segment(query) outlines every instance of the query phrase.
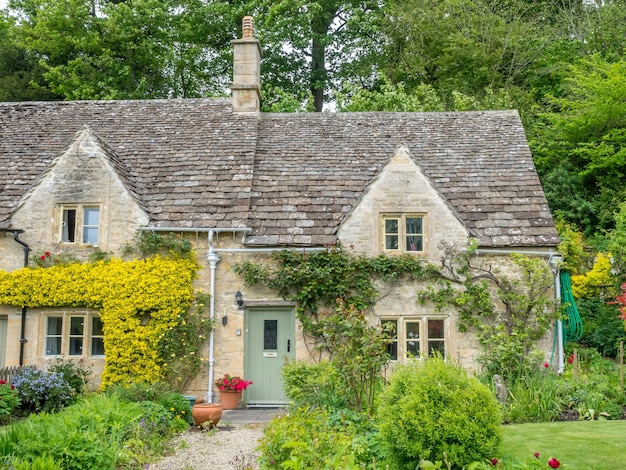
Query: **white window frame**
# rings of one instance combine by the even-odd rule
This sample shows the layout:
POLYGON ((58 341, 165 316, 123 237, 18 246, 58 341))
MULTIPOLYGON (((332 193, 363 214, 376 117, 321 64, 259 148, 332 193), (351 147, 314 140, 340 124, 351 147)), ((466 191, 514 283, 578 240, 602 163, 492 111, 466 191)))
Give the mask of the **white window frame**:
POLYGON ((422 213, 386 213, 381 215, 380 219, 381 233, 381 245, 384 252, 391 253, 424 253, 426 248, 426 216, 422 213), (407 233, 407 219, 421 219, 421 232, 407 233), (389 231, 388 221, 397 221, 397 231, 389 231), (408 240, 410 236, 418 239, 413 243, 408 240), (393 237, 397 236, 397 242, 393 245, 393 237))
POLYGON ((78 358, 95 357, 104 357, 104 354, 93 354, 94 345, 94 341, 102 342, 102 346, 98 348, 104 351, 103 345, 104 337, 100 330, 94 335, 94 319, 101 317, 98 313, 84 312, 53 312, 44 315, 43 326, 44 337, 43 344, 43 353, 44 357, 78 358), (49 318, 56 318, 61 319, 61 333, 55 332, 49 333, 49 318), (60 350, 58 354, 52 353, 48 348, 49 339, 53 339, 56 343, 60 337, 60 350), (76 349, 72 346, 76 344, 76 349), (79 340, 80 344, 75 341, 79 340))
POLYGON ((59 208, 59 239, 61 244, 73 244, 92 245, 96 246, 100 241, 100 231, 101 209, 99 205, 95 204, 76 204, 74 205, 61 205, 59 208), (88 224, 87 211, 97 211, 97 223, 88 224), (95 240, 89 241, 89 234, 95 233, 95 240), (70 216, 73 212, 73 232, 70 226, 72 222, 70 216))
MULTIPOLYGON (((448 326, 445 318, 437 316, 383 316, 381 319, 381 324, 388 322, 394 322, 396 326, 393 338, 392 344, 395 344, 396 357, 391 357, 392 362, 403 362, 407 359, 412 358, 420 359, 429 356, 434 346, 443 346, 443 352, 442 356, 445 358, 448 351, 448 340, 447 338, 448 326), (442 325, 442 337, 430 337, 431 330, 430 325, 442 325), (414 336, 415 330, 415 325, 417 325, 418 335, 414 336), (415 343, 417 343, 417 355, 415 352, 415 343)), ((388 352, 392 351, 394 347, 389 347, 388 352)), ((440 347, 434 349, 441 351, 440 347)))

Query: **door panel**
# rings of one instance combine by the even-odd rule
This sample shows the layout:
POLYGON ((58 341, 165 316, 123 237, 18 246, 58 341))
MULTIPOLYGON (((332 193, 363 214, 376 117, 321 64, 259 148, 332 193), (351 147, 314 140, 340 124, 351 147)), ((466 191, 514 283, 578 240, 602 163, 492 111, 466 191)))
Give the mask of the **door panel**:
POLYGON ((265 405, 286 404, 288 401, 284 391, 281 369, 286 360, 295 360, 295 317, 292 309, 267 308, 246 308, 245 315, 245 326, 244 376, 246 380, 252 380, 254 384, 246 390, 244 399, 247 405, 265 405))

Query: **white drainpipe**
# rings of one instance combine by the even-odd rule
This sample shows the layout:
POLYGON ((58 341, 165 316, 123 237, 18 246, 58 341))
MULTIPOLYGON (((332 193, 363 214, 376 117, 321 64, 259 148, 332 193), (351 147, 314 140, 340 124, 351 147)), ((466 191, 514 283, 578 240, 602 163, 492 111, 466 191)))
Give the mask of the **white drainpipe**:
MULTIPOLYGON (((210 265, 210 319, 213 324, 215 313, 215 303, 214 299, 215 293, 215 275, 217 264, 220 260, 220 258, 214 250, 213 247, 213 232, 209 230, 209 247, 207 255, 207 259, 210 265)), ((213 391, 214 365, 215 360, 214 355, 214 338, 215 328, 212 328, 210 333, 209 346, 209 373, 208 378, 207 403, 213 403, 213 391)))
MULTIPOLYGON (((557 253, 549 259, 555 278, 554 282, 555 288, 556 307, 559 308, 561 304, 560 268, 562 262, 562 258, 560 254, 557 253)), ((557 320, 557 352, 558 356, 557 361, 558 366, 557 371, 561 375, 564 370, 564 344, 562 320, 557 320)))

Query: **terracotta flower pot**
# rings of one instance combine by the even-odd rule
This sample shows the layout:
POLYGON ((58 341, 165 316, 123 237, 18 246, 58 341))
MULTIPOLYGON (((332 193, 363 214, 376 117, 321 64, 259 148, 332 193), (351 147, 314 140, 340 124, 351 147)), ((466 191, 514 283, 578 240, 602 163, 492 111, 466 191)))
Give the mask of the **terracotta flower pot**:
POLYGON ((220 402, 224 410, 232 410, 237 409, 242 396, 242 392, 230 391, 220 391, 220 402))
POLYGON ((196 425, 201 427, 204 423, 209 422, 209 426, 212 427, 216 426, 221 419, 223 410, 220 404, 205 403, 201 404, 197 404, 192 407, 192 416, 196 425))

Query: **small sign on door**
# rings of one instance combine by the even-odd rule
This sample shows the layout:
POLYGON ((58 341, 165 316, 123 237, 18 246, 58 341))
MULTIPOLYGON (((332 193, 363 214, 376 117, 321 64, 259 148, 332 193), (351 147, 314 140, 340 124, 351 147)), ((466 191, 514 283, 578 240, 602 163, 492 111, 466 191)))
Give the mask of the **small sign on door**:
POLYGON ((263 353, 263 357, 277 357, 277 351, 264 351, 263 353))

